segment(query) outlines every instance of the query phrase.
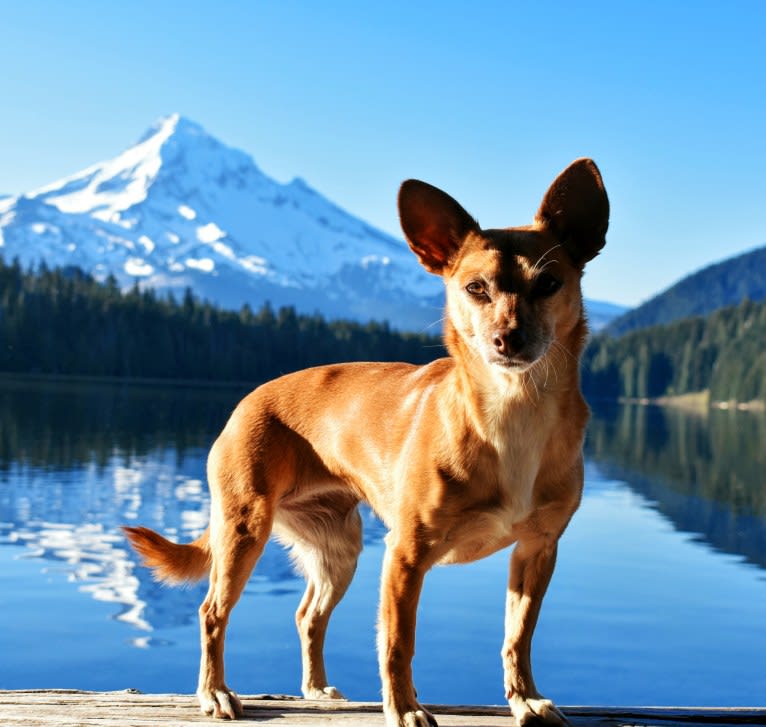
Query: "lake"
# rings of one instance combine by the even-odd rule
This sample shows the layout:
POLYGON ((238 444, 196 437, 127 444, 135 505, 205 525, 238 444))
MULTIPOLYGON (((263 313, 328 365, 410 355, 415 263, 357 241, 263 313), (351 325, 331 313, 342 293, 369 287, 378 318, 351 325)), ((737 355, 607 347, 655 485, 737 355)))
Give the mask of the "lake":
MULTIPOLYGON (((766 705, 766 416, 750 412, 712 411, 703 415, 652 406, 597 406, 588 432, 585 497, 561 543, 558 565, 543 608, 534 643, 535 677, 542 692, 563 705, 766 705)), ((138 689, 147 692, 194 692, 198 657, 197 611, 206 587, 170 588, 156 584, 127 546, 118 526, 141 523, 186 542, 205 529, 209 509, 204 467, 207 450, 244 389, 161 385, 70 383, 0 377, 0 688, 138 689)), ((501 645, 508 551, 473 564, 438 568, 428 574, 419 612, 415 677, 420 697, 426 703, 503 703, 501 645)), ((227 682, 240 693, 299 693, 300 665, 293 615, 303 589, 280 546, 270 543, 232 617, 227 644, 227 682)), ((379 700, 375 627, 384 527, 365 509, 365 548, 354 582, 331 621, 326 652, 330 680, 351 699, 379 700)))

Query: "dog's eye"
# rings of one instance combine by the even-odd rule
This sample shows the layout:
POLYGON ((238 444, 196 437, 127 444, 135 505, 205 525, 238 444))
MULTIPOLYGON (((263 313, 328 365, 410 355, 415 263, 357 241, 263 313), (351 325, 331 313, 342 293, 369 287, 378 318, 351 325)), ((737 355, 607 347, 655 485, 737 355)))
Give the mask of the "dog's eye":
POLYGON ((467 285, 465 289, 471 296, 479 298, 487 296, 485 286, 481 282, 477 281, 472 281, 467 285))
POLYGON ((541 273, 534 282, 533 293, 536 297, 549 297, 556 293, 563 285, 562 281, 550 274, 546 273, 541 273))

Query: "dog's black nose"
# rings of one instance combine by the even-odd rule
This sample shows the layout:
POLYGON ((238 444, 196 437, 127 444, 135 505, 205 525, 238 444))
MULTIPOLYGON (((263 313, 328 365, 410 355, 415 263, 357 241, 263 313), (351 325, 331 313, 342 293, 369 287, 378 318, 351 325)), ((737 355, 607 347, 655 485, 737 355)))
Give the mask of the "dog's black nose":
POLYGON ((523 329, 519 328, 514 328, 510 329, 499 329, 494 332, 492 336, 493 344, 497 352, 505 356, 511 356, 520 352, 523 348, 527 341, 527 336, 523 329))

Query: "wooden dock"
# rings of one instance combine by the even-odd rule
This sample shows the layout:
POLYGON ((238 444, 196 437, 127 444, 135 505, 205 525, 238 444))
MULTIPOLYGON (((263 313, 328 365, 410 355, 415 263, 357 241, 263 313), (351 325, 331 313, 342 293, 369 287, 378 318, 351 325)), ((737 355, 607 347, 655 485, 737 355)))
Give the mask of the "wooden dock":
MULTIPOLYGON (((203 724, 223 724, 200 714, 194 695, 162 694, 143 694, 130 690, 115 692, 90 692, 66 690, 30 690, 26 691, 0 691, 0 726, 5 727, 78 727, 85 726, 114 727, 154 727, 159 726, 186 727, 203 724)), ((242 697, 246 717, 239 722, 288 727, 385 727, 380 704, 342 701, 310 701, 288 696, 252 695, 242 697)), ((563 707, 563 711, 574 727, 668 727, 756 725, 766 726, 766 708, 621 708, 563 707)), ((480 707, 432 705, 428 707, 437 718, 441 727, 513 727, 514 723, 507 708, 498 706, 480 707)))

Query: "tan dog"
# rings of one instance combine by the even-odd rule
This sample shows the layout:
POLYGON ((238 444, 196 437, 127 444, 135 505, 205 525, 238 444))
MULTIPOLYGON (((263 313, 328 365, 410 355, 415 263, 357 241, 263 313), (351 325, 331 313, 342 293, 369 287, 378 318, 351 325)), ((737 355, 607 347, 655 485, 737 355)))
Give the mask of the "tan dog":
POLYGON ((400 363, 354 363, 319 367, 291 374, 260 386, 238 405, 210 452, 208 467, 212 519, 208 530, 194 543, 179 546, 144 528, 125 528, 132 544, 161 580, 197 580, 210 570, 210 589, 200 609, 201 659, 198 694, 203 713, 232 719, 242 715, 241 703, 224 682, 224 637, 228 619, 272 531, 289 547, 308 584, 296 616, 302 651, 302 692, 308 699, 341 697, 326 679, 322 647, 329 617, 353 577, 362 540, 358 501, 367 501, 389 527, 382 575, 378 646, 386 721, 390 727, 436 725, 434 718, 418 702, 412 679, 416 610, 424 575, 434 564, 471 562, 517 542, 511 558, 502 654, 505 692, 514 716, 522 724, 538 721, 562 723, 565 717, 535 688, 530 661, 531 638, 556 558, 557 542, 580 501, 583 482, 582 442, 589 411, 579 391, 578 359, 587 333, 580 287, 583 266, 604 246, 610 205, 594 162, 584 158, 571 164, 551 185, 531 226, 483 230, 452 197, 421 181, 404 182, 398 199, 401 222, 409 244, 427 270, 443 276, 447 293, 446 341, 450 356, 421 367, 400 363))

